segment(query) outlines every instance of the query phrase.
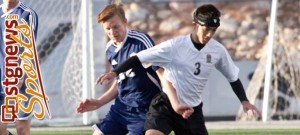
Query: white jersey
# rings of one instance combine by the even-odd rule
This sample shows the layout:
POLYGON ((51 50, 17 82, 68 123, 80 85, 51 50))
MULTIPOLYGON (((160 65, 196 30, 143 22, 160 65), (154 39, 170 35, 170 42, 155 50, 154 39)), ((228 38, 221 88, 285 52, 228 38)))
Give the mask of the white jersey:
POLYGON ((198 105, 202 102, 201 95, 208 80, 210 74, 214 67, 222 73, 226 77, 229 82, 233 82, 238 79, 238 75, 239 69, 235 65, 232 60, 229 54, 222 44, 213 39, 210 40, 200 51, 196 49, 191 40, 191 35, 187 35, 174 38, 164 42, 149 49, 139 52, 137 55, 139 59, 142 63, 145 68, 151 65, 154 65, 162 67, 165 69, 164 77, 172 83, 175 89, 180 102, 187 105, 193 106, 193 107, 198 105))

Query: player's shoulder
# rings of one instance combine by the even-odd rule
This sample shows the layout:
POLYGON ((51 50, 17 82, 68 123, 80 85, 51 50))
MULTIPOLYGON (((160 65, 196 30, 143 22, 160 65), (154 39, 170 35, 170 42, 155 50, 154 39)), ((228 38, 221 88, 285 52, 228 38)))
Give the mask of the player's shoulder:
POLYGON ((105 51, 107 51, 109 48, 110 47, 113 45, 113 41, 111 39, 106 45, 105 51))
POLYGON ((180 42, 186 42, 190 40, 190 34, 186 35, 181 35, 174 38, 175 41, 180 42))
POLYGON ((211 47, 215 48, 224 49, 225 49, 224 45, 219 42, 216 40, 212 38, 211 38, 207 44, 211 47))
POLYGON ((190 40, 190 35, 181 35, 179 36, 178 36, 168 40, 169 43, 180 46, 181 45, 186 45, 188 41, 189 43, 191 39, 190 40))
POLYGON ((206 46, 208 46, 208 49, 212 51, 216 52, 220 54, 225 54, 226 50, 227 51, 223 44, 222 44, 216 40, 212 38, 211 38, 209 42, 208 42, 206 46))
POLYGON ((31 8, 25 5, 24 3, 20 2, 18 9, 21 10, 23 10, 22 14, 29 15, 27 16, 32 15, 33 18, 37 18, 37 13, 31 8))
POLYGON ((146 33, 136 30, 128 30, 128 36, 132 38, 134 38, 140 40, 152 40, 150 36, 146 33))
POLYGON ((143 44, 148 48, 152 47, 154 44, 154 43, 150 36, 147 34, 143 32, 135 30, 128 30, 127 34, 128 40, 127 38, 127 42, 139 42, 143 44))
POLYGON ((150 36, 148 34, 141 31, 135 30, 128 30, 128 34, 135 35, 141 35, 150 36))

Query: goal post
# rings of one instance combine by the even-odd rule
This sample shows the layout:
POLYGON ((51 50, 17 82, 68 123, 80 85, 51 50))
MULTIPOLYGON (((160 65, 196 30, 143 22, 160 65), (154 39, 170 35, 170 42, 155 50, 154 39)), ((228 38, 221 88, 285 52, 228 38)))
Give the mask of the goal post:
MULTIPOLYGON (((92 24, 92 0, 82 0, 81 13, 80 12, 81 18, 80 16, 82 23, 81 22, 82 34, 82 63, 83 68, 82 73, 83 77, 82 78, 83 82, 82 89, 82 100, 84 100, 88 98, 93 98, 95 97, 94 93, 95 89, 94 85, 95 85, 94 81, 95 81, 94 73, 93 52, 93 34, 92 29, 93 31, 92 24)), ((83 113, 83 124, 88 125, 86 124, 91 124, 92 120, 91 121, 91 116, 95 115, 95 111, 90 111, 92 112, 87 112, 83 113)))
POLYGON ((273 49, 275 33, 276 16, 277 8, 277 4, 278 0, 272 0, 271 9, 269 28, 268 35, 267 54, 266 65, 265 76, 264 87, 264 91, 262 111, 262 121, 265 122, 267 121, 268 117, 269 99, 270 91, 271 79, 272 63, 273 49))

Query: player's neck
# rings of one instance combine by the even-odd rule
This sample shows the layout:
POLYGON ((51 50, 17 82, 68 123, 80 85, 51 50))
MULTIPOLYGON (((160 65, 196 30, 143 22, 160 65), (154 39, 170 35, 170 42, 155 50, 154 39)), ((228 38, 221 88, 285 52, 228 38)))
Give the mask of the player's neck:
POLYGON ((192 43, 202 44, 199 40, 195 33, 192 33, 191 36, 191 40, 194 42, 192 43))
POLYGON ((114 42, 114 44, 117 46, 119 46, 123 43, 121 42, 114 42))
POLYGON ((5 13, 16 7, 18 5, 19 1, 14 2, 6 3, 5 2, 3 10, 5 13))
POLYGON ((200 51, 205 45, 199 42, 195 42, 193 39, 193 36, 191 34, 191 40, 195 48, 200 51))

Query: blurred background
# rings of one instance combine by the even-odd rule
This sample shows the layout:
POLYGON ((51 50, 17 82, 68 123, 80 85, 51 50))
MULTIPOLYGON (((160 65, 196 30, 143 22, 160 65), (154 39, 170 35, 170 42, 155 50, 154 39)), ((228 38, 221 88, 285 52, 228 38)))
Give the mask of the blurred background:
MULTIPOLYGON (((110 70, 105 57, 105 47, 108 40, 100 24, 96 22, 96 17, 103 7, 114 0, 20 0, 25 4, 36 11, 39 18, 37 45, 44 86, 47 94, 52 115, 52 120, 46 115, 44 120, 33 120, 33 125, 76 125, 91 124, 99 121, 104 117, 112 103, 105 106, 91 113, 82 115, 76 113, 76 107, 82 99, 87 98, 98 97, 105 92, 108 86, 96 86, 94 82, 99 75, 110 70)), ((240 78, 246 90, 249 100, 262 110, 263 95, 267 55, 268 34, 271 11, 271 0, 121 0, 124 6, 129 24, 129 28, 145 32, 152 37, 156 44, 179 35, 188 34, 192 31, 192 14, 195 8, 204 3, 212 3, 222 12, 221 24, 214 37, 226 47, 240 70, 240 78)), ((300 0, 278 0, 276 11, 276 17, 271 72, 268 106, 267 121, 291 121, 300 119, 300 85, 299 81, 300 75, 300 4, 300 0)), ((262 121, 261 117, 255 117, 241 112, 240 103, 225 78, 218 72, 213 72, 203 94, 204 114, 208 121, 262 121)))

